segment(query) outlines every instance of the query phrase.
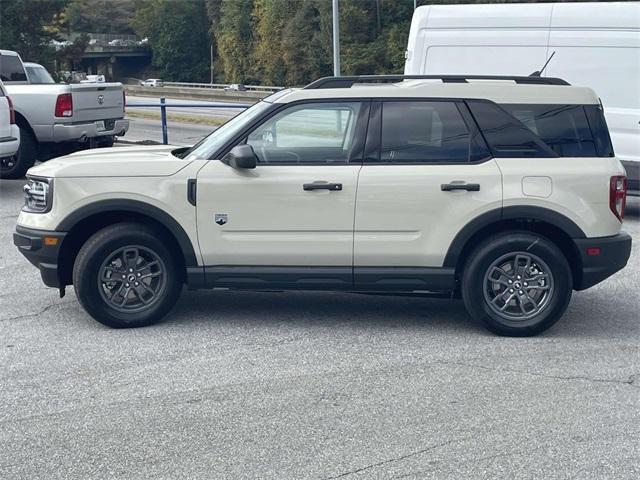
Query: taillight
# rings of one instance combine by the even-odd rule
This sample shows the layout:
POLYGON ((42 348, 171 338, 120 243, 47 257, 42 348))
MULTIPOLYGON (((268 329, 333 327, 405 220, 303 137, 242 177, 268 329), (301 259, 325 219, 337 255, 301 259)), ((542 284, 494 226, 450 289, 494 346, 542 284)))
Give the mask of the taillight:
POLYGON ((627 176, 612 176, 610 180, 610 209, 621 222, 624 217, 624 213, 626 204, 627 186, 627 176))
POLYGON ((71 117, 73 114, 73 106, 72 95, 69 93, 58 95, 55 107, 55 117, 71 117))
POLYGON ((123 104, 123 113, 125 113, 126 103, 126 93, 124 89, 123 90, 122 94, 123 104))
POLYGON ((11 99, 8 95, 7 98, 9 110, 9 123, 12 125, 16 123, 15 120, 15 112, 13 104, 11 99))

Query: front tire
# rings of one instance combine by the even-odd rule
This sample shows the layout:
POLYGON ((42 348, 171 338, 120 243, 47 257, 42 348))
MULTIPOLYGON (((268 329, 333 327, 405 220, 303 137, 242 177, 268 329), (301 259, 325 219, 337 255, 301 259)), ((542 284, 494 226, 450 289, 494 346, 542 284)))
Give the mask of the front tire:
POLYGON ((481 322, 491 331, 499 335, 510 336, 531 336, 541 333, 557 322, 566 310, 572 294, 572 275, 567 261, 564 255, 556 245, 546 238, 531 232, 511 231, 491 237, 479 245, 471 255, 464 269, 461 286, 463 301, 470 315, 481 322))
POLYGON ((182 287, 182 278, 180 264, 166 247, 161 233, 144 225, 133 223, 122 223, 107 227, 93 235, 80 249, 73 268, 73 284, 78 299, 87 312, 100 323, 115 328, 141 327, 157 323, 171 310, 180 295, 182 287))

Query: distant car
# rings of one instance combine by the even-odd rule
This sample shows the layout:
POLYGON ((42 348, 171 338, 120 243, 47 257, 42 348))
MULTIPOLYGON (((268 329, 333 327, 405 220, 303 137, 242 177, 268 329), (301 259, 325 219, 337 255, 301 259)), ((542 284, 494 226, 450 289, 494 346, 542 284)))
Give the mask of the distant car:
POLYGON ((224 90, 231 91, 246 91, 247 89, 245 85, 243 84, 230 84, 224 88, 224 90))
POLYGON ((29 84, 52 84, 56 83, 45 67, 39 64, 31 62, 24 62, 23 64, 27 75, 29 84))
POLYGON ((105 83, 106 80, 104 75, 87 75, 85 79, 81 80, 80 83, 105 83))
POLYGON ((161 79, 148 79, 141 82, 140 83, 141 86, 152 87, 163 87, 164 85, 161 79))
POLYGON ((0 164, 4 169, 5 165, 9 168, 17 161, 16 154, 19 148, 20 140, 20 132, 18 127, 15 122, 15 114, 11 100, 7 94, 1 81, 0 82, 0 164))

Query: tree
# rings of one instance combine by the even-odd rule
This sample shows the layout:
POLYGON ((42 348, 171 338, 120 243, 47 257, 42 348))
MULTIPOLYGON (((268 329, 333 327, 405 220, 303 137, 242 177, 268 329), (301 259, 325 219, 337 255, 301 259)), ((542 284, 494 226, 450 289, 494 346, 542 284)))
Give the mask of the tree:
POLYGON ((252 20, 253 0, 222 0, 220 7, 220 19, 218 27, 214 31, 218 54, 225 81, 239 83, 248 83, 254 79, 252 76, 253 24, 252 20))
POLYGON ((66 3, 66 0, 0 0, 0 45, 4 48, 18 51, 24 60, 35 61, 51 68, 53 64, 54 50, 50 45, 51 40, 59 38, 59 17, 66 3))
POLYGON ((210 36, 208 32, 209 26, 204 0, 193 0, 186 2, 175 0, 143 0, 139 2, 135 17, 132 23, 137 34, 144 37, 148 37, 152 53, 152 61, 153 65, 160 68, 162 76, 167 80, 196 82, 208 80, 210 36))
POLYGON ((132 34, 133 30, 131 26, 135 11, 136 3, 131 0, 70 0, 65 9, 65 13, 70 31, 74 32, 97 33, 126 34, 132 34))

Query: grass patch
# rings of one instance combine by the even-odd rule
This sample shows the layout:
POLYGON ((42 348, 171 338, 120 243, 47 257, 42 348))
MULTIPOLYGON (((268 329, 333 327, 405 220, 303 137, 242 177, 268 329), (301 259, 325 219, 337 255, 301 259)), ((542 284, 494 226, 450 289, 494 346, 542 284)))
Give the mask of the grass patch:
MULTIPOLYGON (((204 125, 219 126, 227 122, 230 118, 215 117, 167 112, 167 120, 173 122, 204 125)), ((161 121, 161 114, 157 112, 138 110, 133 111, 129 109, 126 113, 127 118, 137 118, 155 120, 161 121)))

